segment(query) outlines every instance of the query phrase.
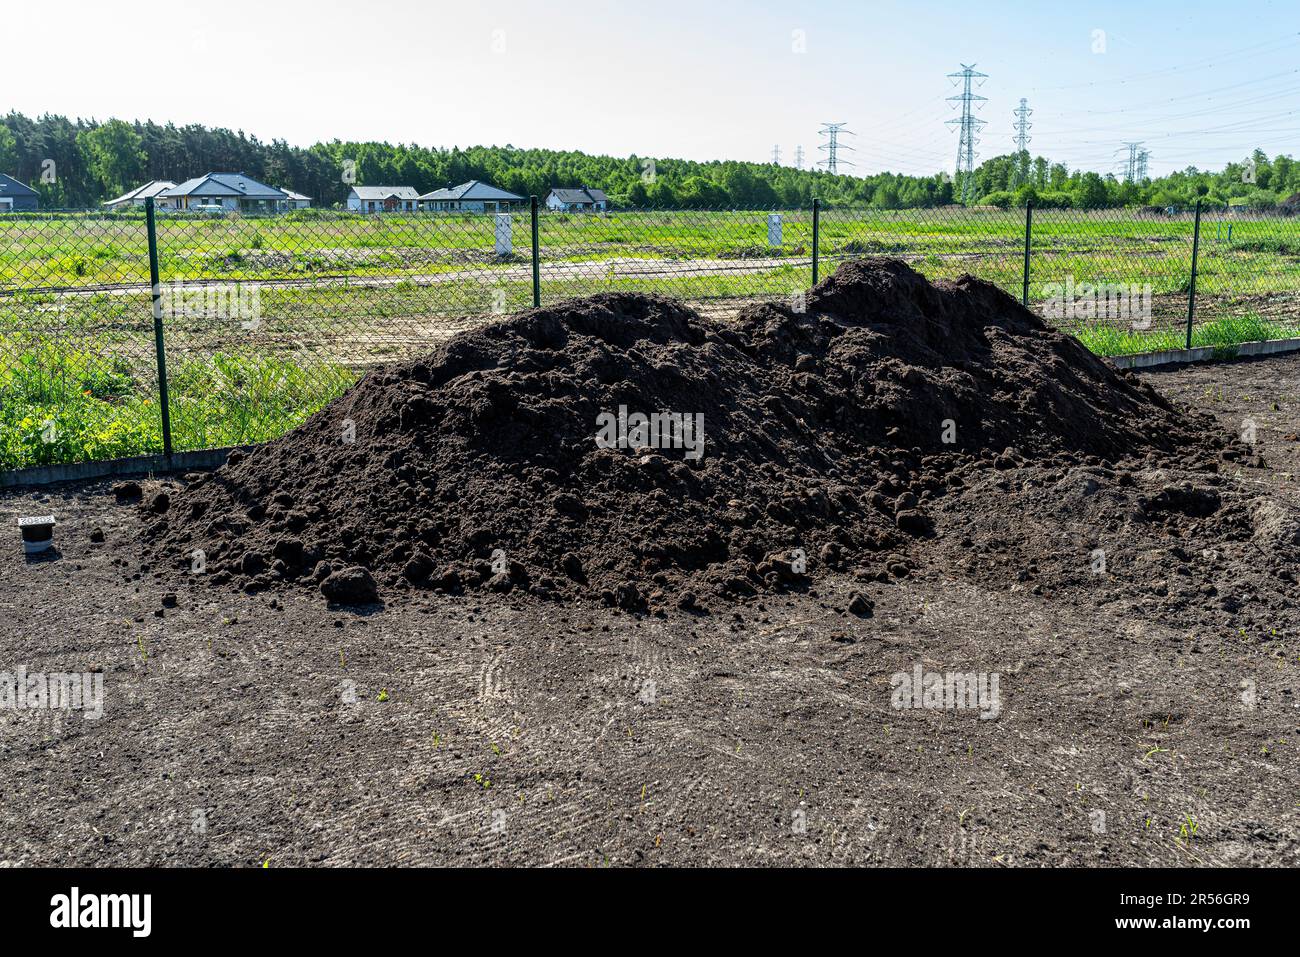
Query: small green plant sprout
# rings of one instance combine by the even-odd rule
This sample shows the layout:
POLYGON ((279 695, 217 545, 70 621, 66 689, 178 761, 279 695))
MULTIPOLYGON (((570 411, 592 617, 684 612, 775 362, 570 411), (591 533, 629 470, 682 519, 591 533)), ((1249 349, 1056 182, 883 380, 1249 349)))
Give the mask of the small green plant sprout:
POLYGON ((377 696, 376 700, 379 702, 387 702, 390 696, 386 689, 381 689, 377 696))
POLYGON ((264 869, 270 869, 271 858, 267 857, 262 863, 261 867, 264 869))
POLYGON ((959 826, 964 826, 964 822, 966 818, 974 809, 973 807, 969 807, 959 813, 959 826))
POLYGON ((1169 753, 1169 749, 1160 748, 1159 746, 1154 746, 1144 754, 1144 760, 1148 759, 1154 755, 1161 753, 1169 753))
POLYGON ((490 749, 494 755, 500 756, 502 753, 501 749, 497 743, 491 741, 490 745, 490 749))
POLYGON ((1179 833, 1180 838, 1186 843, 1190 843, 1197 833, 1199 826, 1189 814, 1184 814, 1185 820, 1180 826, 1179 833))
POLYGON ((339 655, 340 665, 343 669, 347 667, 346 658, 344 652, 342 648, 339 648, 339 655))
POLYGON ((441 744, 441 734, 437 731, 432 732, 432 739, 434 747, 439 747, 441 744))
POLYGON ((476 772, 473 776, 474 781, 483 789, 486 790, 490 789, 491 785, 491 779, 486 775, 476 772))
POLYGON ((143 632, 137 636, 137 644, 140 655, 143 661, 147 664, 148 660, 148 654, 144 639, 143 632))

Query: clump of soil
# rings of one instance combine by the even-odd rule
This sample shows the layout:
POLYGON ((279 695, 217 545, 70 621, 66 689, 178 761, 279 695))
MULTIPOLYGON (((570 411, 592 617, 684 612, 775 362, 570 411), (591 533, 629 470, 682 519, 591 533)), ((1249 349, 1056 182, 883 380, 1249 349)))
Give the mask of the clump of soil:
MULTIPOLYGON (((343 602, 390 598, 404 589, 476 590, 598 600, 632 610, 671 605, 689 608, 773 589, 806 586, 827 569, 884 579, 909 573, 913 545, 933 535, 937 503, 961 492, 970 474, 1046 463, 1063 468, 1133 459, 1199 468, 1217 459, 1225 446, 1203 419, 1178 411, 1139 379, 1117 371, 1041 321, 996 287, 971 277, 932 284, 899 260, 850 261, 808 293, 805 312, 774 304, 747 308, 735 324, 714 323, 674 300, 652 295, 605 294, 528 312, 454 337, 425 358, 376 370, 298 429, 145 506, 153 522, 149 545, 167 566, 190 570, 197 549, 212 584, 255 590, 297 583, 343 602), (703 454, 696 458, 687 440, 674 447, 637 448, 634 413, 703 416, 703 454), (597 442, 619 435, 620 408, 628 418, 628 443, 597 442)), ((1181 508, 1183 500, 1173 493, 1152 508, 1181 508)), ((680 427, 666 438, 690 439, 680 427)))

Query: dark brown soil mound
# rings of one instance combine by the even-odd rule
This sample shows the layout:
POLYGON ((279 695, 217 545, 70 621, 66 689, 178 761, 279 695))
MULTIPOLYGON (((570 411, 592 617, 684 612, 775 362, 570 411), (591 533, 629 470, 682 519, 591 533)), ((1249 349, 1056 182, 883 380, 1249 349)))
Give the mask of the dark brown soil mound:
POLYGON ((747 309, 735 326, 711 322, 671 299, 614 293, 539 309, 457 336, 426 358, 377 370, 298 429, 147 507, 155 513, 151 546, 165 565, 188 569, 200 549, 213 584, 254 589, 289 583, 320 589, 333 600, 361 602, 408 588, 475 589, 597 599, 629 608, 710 601, 806 583, 827 567, 899 573, 907 543, 932 534, 930 505, 961 487, 963 470, 1013 467, 1029 460, 1066 464, 1139 457, 1191 463, 1215 455, 1223 443, 1133 377, 1118 373, 991 285, 970 277, 933 285, 901 262, 872 258, 846 264, 808 294, 806 313, 768 304, 747 309), (703 415, 704 449, 601 447, 622 407, 636 446, 635 413, 703 415))

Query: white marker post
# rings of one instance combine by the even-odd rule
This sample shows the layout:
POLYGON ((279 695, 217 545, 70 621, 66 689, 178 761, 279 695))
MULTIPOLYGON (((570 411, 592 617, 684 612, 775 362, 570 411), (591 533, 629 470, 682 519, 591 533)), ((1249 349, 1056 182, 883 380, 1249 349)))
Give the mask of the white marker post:
POLYGON ((512 251, 511 231, 512 227, 512 217, 510 213, 496 213, 495 218, 495 252, 498 257, 502 257, 510 255, 512 251))
POLYGON ((768 214, 767 222, 768 230, 768 246, 774 248, 779 248, 782 244, 782 216, 778 213, 768 214))

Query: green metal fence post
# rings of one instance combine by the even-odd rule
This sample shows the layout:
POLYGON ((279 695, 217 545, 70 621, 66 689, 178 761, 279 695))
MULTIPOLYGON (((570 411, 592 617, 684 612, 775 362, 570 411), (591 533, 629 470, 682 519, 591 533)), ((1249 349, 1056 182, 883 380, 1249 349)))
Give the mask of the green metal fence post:
POLYGON ((1189 293, 1188 312, 1186 335, 1186 348, 1191 349, 1192 345, 1196 298, 1196 285, 1198 261, 1199 233, 1201 218, 1201 200, 1197 199, 1195 209, 1194 230, 1189 293))
POLYGON ((531 222, 531 244, 532 266, 533 300, 534 307, 541 307, 540 279, 539 244, 539 218, 538 211, 539 205, 537 196, 533 194, 530 198, 531 222))
POLYGON ((145 200, 148 254, 150 265, 151 297, 159 391, 159 401, 164 449, 164 454, 170 458, 173 450, 170 417, 169 396, 162 311, 159 262, 157 248, 155 202, 151 196, 145 200))
POLYGON ((1023 262, 1023 273, 1022 306, 1028 307, 1030 279, 1030 266, 1032 231, 1032 199, 1029 199, 1026 206, 1025 231, 1023 262))
POLYGON ((819 230, 820 198, 814 198, 812 212, 812 284, 817 285, 819 272, 819 230))

